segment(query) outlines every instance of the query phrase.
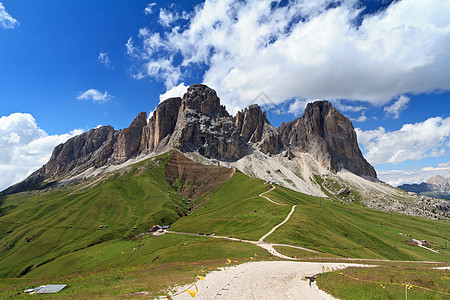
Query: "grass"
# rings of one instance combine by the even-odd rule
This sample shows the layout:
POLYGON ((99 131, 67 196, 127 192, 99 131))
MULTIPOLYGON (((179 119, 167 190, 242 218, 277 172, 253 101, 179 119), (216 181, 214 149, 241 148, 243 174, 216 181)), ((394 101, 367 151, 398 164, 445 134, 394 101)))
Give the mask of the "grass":
POLYGON ((34 270, 21 279, 0 279, 0 298, 6 298, 13 295, 19 297, 30 297, 17 295, 25 289, 48 283, 61 283, 68 284, 67 288, 52 297, 62 298, 85 299, 100 297, 104 299, 110 299, 122 298, 128 293, 139 291, 149 291, 153 297, 175 284, 185 284, 195 282, 195 275, 202 275, 202 268, 206 273, 225 266, 227 258, 231 259, 233 264, 257 259, 269 260, 269 253, 254 245, 202 237, 171 234, 166 234, 159 237, 148 236, 107 242, 58 258, 42 267, 34 270))
POLYGON ((317 281, 319 287, 328 293, 341 299, 405 299, 405 282, 412 285, 412 289, 408 290, 408 299, 450 299, 450 272, 447 270, 436 270, 428 268, 388 266, 386 267, 362 268, 351 268, 344 270, 331 272, 320 275, 317 281))
MULTIPOLYGON (((145 236, 135 237, 137 233, 147 231, 154 224, 171 225, 171 231, 211 233, 256 241, 287 217, 292 205, 298 205, 290 220, 267 237, 266 241, 302 246, 321 252, 317 254, 286 247, 277 247, 278 251, 289 256, 297 256, 305 260, 338 259, 342 257, 399 260, 428 260, 450 262, 450 250, 443 248, 444 242, 450 240, 450 222, 438 221, 376 211, 361 206, 305 195, 279 186, 265 195, 273 200, 287 205, 279 206, 257 195, 269 189, 262 180, 250 178, 239 172, 214 192, 204 196, 189 206, 204 203, 187 216, 188 202, 179 194, 180 184, 173 187, 164 179, 164 167, 170 156, 166 154, 137 164, 103 178, 93 178, 82 185, 60 190, 12 195, 2 199, 0 210, 3 215, 0 219, 0 278, 0 298, 9 297, 30 287, 45 283, 67 283, 69 287, 53 297, 81 299, 90 298, 122 298, 127 292, 148 291, 154 296, 173 284, 192 282, 202 265, 206 268, 222 266, 228 258, 240 262, 250 261, 250 257, 267 260, 274 259, 269 253, 255 245, 199 236, 168 234, 158 237, 145 236), (406 236, 398 233, 411 234, 413 238, 424 239, 434 243, 431 247, 441 252, 436 253, 414 246, 406 236)), ((385 263, 409 273, 401 264, 385 263)), ((422 273, 420 264, 413 267, 422 273)), ((354 194, 355 202, 361 196, 354 194)))
MULTIPOLYGON (((139 163, 125 172, 118 172, 104 179, 96 186, 82 189, 78 186, 71 189, 30 194, 17 194, 4 198, 0 209, 4 215, 0 219, 0 277, 19 277, 57 258, 103 242, 146 231, 155 224, 165 225, 173 223, 179 218, 180 210, 188 211, 186 207, 181 201, 181 197, 167 182, 164 177, 164 166, 169 158, 167 154, 156 158, 139 163), (100 230, 99 226, 109 226, 100 230)), ((93 178, 90 183, 98 178, 93 178)))
POLYGON ((450 240, 450 223, 446 221, 437 221, 398 214, 392 214, 385 212, 370 209, 357 205, 343 204, 337 201, 332 201, 298 193, 278 186, 274 191, 267 194, 272 200, 292 204, 297 204, 297 208, 289 221, 269 236, 266 241, 296 245, 343 257, 400 260, 428 260, 450 262, 450 247, 444 248, 444 242, 450 240), (427 240, 435 243, 434 247, 440 250, 440 253, 434 253, 410 244, 410 238, 398 233, 411 234, 413 238, 427 240), (436 224, 439 224, 439 231, 436 231, 436 224))
POLYGON ((291 208, 287 206, 278 206, 256 195, 266 191, 269 185, 264 185, 262 180, 250 178, 238 171, 234 176, 218 189, 209 196, 209 200, 203 205, 188 216, 182 218, 172 225, 171 230, 184 232, 197 233, 213 233, 245 239, 256 240, 266 233, 277 224, 283 221, 291 208))

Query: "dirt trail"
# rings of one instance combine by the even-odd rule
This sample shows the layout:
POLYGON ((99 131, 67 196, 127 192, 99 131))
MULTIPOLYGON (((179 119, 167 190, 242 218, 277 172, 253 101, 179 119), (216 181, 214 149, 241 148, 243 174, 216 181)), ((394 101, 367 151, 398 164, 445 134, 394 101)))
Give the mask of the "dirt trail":
POLYGON ((269 201, 277 205, 284 206, 288 205, 286 204, 279 203, 275 201, 274 201, 269 198, 265 196, 262 196, 274 190, 275 188, 276 187, 272 185, 270 189, 269 190, 258 195, 260 197, 264 198, 269 201))
POLYGON ((295 204, 294 206, 292 206, 291 210, 287 217, 286 217, 284 221, 274 227, 266 234, 259 239, 258 242, 261 243, 263 242, 265 238, 271 234, 278 228, 288 221, 292 215, 295 210, 296 206, 295 204))
MULTIPOLYGON (((290 212, 283 222, 275 226, 267 233, 261 237, 258 241, 254 241, 246 240, 236 238, 221 236, 205 236, 208 237, 222 239, 226 239, 231 241, 235 241, 249 243, 253 244, 260 247, 264 249, 273 255, 283 259, 292 260, 298 260, 298 259, 287 256, 280 253, 274 249, 274 246, 281 246, 299 249, 305 251, 313 252, 314 253, 318 253, 317 251, 297 246, 284 244, 272 243, 264 242, 264 239, 289 220, 295 210, 296 206, 297 205, 293 205, 290 212)), ((257 195, 277 205, 284 206, 288 204, 278 203, 263 195, 269 192, 274 190, 276 188, 273 186, 270 187, 272 188, 265 192, 257 195)), ((167 231, 168 233, 172 233, 188 235, 193 235, 197 236, 197 234, 171 231, 167 231)))

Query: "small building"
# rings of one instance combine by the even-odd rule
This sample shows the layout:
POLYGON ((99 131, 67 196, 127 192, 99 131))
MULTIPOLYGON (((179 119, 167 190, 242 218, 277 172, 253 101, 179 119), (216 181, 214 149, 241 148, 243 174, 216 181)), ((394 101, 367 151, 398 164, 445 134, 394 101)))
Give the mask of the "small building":
POLYGON ((168 225, 166 225, 161 227, 163 228, 161 229, 166 230, 170 228, 170 226, 168 225))
POLYGON ((156 232, 160 230, 161 229, 163 228, 159 225, 154 225, 149 231, 149 232, 153 233, 151 232, 156 232))

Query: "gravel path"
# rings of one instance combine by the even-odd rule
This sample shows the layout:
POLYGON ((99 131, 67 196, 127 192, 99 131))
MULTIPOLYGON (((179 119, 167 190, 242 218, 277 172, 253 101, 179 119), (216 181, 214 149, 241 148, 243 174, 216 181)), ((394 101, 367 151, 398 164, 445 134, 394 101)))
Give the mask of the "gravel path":
MULTIPOLYGON (((199 290, 195 299, 262 299, 336 299, 317 288, 315 282, 310 285, 309 281, 305 279, 305 276, 311 276, 322 272, 322 266, 326 268, 337 268, 341 269, 350 266, 361 266, 356 264, 322 263, 283 261, 272 262, 268 261, 254 262, 228 267, 224 270, 220 271, 213 271, 206 276, 204 281, 199 279, 196 283, 199 290)), ((186 291, 172 298, 178 300, 193 299, 186 291)), ((178 293, 184 290, 189 286, 182 286, 177 289, 178 293)), ((195 290, 195 287, 190 288, 195 290)))

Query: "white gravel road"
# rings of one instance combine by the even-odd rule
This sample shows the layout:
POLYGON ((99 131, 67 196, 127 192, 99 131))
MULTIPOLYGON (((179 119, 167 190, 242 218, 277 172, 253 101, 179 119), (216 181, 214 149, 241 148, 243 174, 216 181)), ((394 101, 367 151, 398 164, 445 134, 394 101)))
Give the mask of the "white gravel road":
MULTIPOLYGON (((318 289, 314 282, 310 287, 309 281, 305 280, 305 276, 310 276, 322 272, 322 265, 326 268, 342 269, 351 266, 361 266, 357 264, 339 263, 321 263, 305 262, 283 261, 264 261, 260 262, 251 262, 226 268, 225 270, 208 273, 205 280, 197 280, 196 284, 198 288, 198 292, 195 299, 206 299, 210 300, 215 299, 268 299, 337 299, 318 289)), ((186 291, 172 298, 178 300, 187 299, 193 299, 186 291)), ((185 290, 188 286, 177 287, 177 292, 185 290)), ((195 287, 190 288, 195 290, 195 287)))

